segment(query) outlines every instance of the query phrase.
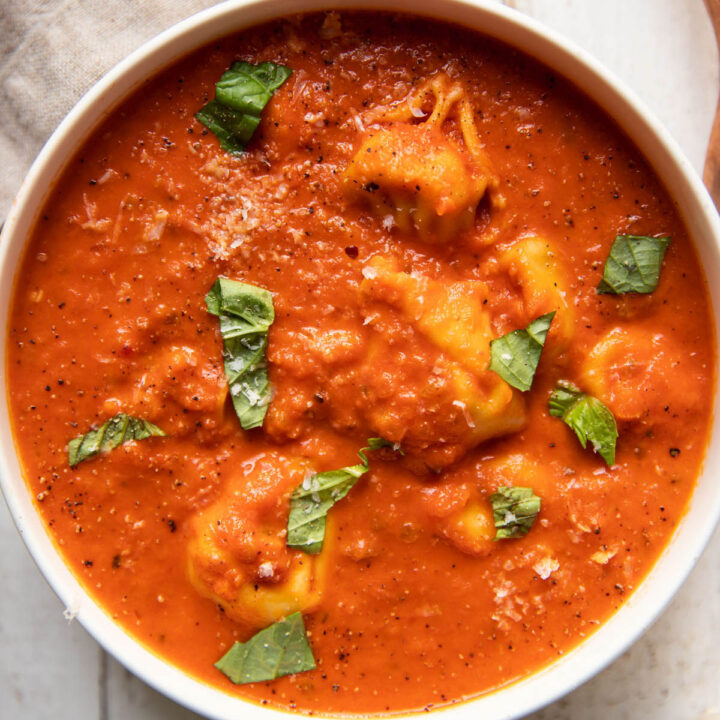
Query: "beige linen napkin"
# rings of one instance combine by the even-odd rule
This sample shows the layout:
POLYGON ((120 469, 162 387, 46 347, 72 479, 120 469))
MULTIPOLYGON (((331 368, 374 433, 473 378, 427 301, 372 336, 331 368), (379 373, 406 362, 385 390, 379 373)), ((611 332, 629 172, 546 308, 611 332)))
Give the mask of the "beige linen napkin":
POLYGON ((41 147, 64 116, 91 85, 119 61, 147 40, 173 24, 202 9, 217 4, 211 0, 0 0, 0 168, 0 222, 4 219, 27 171, 41 147))

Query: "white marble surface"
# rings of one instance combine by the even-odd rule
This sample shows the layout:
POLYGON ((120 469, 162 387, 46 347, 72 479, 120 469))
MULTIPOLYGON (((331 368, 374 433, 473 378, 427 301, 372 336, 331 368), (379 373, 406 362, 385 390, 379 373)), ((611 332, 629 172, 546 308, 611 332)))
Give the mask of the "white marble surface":
MULTIPOLYGON (((61 605, 40 576, 15 531, 4 505, 0 504, 0 696, 0 718, 30 720, 184 720, 199 717, 173 704, 140 682, 107 656, 77 623, 64 621, 61 605)), ((505 4, 535 17, 567 35, 595 55, 632 87, 672 132, 696 168, 701 169, 718 91, 718 59, 710 25, 701 0, 505 0, 505 4)), ((634 647, 601 674, 559 702, 531 716, 527 720, 681 720, 720 720, 720 531, 716 533, 700 563, 664 615, 634 647)), ((22 31, 3 22, 3 9, 19 0, 0 0, 0 35, 22 31)), ((0 123, 12 122, 7 109, 0 106, 0 123)), ((162 17, 170 23, 183 15, 169 11, 162 17)), ((105 5, 127 6, 127 0, 104 0, 105 5)), ((53 12, 60 15, 68 2, 57 3, 53 12)), ((196 0, 196 9, 212 4, 206 0, 196 0)), ((6 35, 2 40, 15 42, 16 38, 6 35)), ((38 147, 43 138, 31 139, 38 147)))

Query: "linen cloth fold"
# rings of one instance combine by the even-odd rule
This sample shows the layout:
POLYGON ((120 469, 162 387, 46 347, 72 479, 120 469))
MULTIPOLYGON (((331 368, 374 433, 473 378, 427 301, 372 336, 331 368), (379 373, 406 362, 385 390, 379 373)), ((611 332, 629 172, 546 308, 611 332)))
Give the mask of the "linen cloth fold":
POLYGON ((69 110, 99 78, 133 50, 166 28, 200 10, 217 4, 211 0, 0 0, 0 167, 0 222, 4 219, 28 169, 44 143, 69 110))

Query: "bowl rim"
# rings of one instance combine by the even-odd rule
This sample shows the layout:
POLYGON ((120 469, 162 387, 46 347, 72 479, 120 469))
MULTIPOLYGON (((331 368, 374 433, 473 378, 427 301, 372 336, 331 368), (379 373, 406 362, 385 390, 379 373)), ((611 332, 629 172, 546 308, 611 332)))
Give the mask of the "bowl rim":
MULTIPOLYGON (((720 307, 720 220, 706 189, 677 144, 632 90, 584 50, 538 21, 490 0, 439 0, 425 4, 409 0, 229 0, 185 19, 142 45, 113 68, 80 99, 45 144, 28 173, 11 208, 0 239, 0 304, 6 317, 0 342, 3 360, 0 372, 0 404, 9 410, 5 350, 10 303, 27 236, 41 206, 68 161, 91 131, 143 82, 189 52, 217 38, 287 14, 323 10, 375 10, 403 12, 455 23, 498 39, 547 65, 577 85, 617 123, 643 154, 666 187, 674 186, 672 197, 687 226, 705 270, 714 311, 720 307)), ((720 424, 714 421, 704 464, 688 508, 659 560, 625 603, 602 626, 565 655, 539 671, 486 694, 456 704, 437 707, 432 712, 461 720, 481 711, 487 720, 510 720, 537 710, 579 686, 619 656, 655 621, 695 565, 720 518, 720 488, 714 491, 709 479, 720 472, 720 424)), ((162 659, 129 634, 82 588, 40 519, 21 471, 8 414, 0 412, 0 485, 19 533, 41 572, 67 609, 110 654, 146 683, 189 709, 216 720, 229 720, 241 713, 259 720, 271 720, 282 714, 298 716, 282 708, 266 707, 211 686, 162 659)), ((718 314, 714 312, 714 339, 718 337, 718 314)))

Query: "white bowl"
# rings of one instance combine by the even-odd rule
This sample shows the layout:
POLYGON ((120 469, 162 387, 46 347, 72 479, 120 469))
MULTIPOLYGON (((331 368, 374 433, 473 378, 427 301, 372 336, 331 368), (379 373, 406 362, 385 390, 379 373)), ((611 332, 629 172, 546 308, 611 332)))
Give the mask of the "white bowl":
MULTIPOLYGON (((52 135, 33 165, 8 216, 0 242, 0 305, 7 316, 15 275, 24 245, 37 214, 54 180, 92 129, 129 93, 150 76, 192 50, 220 36, 286 14, 327 8, 363 8, 416 12, 461 24, 513 45, 550 66, 575 83, 612 116, 645 155, 672 194, 696 244, 709 284, 716 319, 720 308, 720 220, 701 182, 676 144, 633 93, 583 50, 531 19, 484 0, 368 0, 231 0, 194 16, 156 37, 119 64, 86 94, 52 135)), ((434 711, 448 719, 508 720, 530 713, 577 687, 616 658, 657 618, 694 566, 720 517, 720 488, 716 481, 720 467, 720 424, 715 422, 704 466, 688 510, 662 556, 649 575, 618 612, 597 631, 561 659, 532 676, 474 700, 434 711)), ((34 508, 32 498, 24 482, 13 441, 7 412, 0 414, 0 482, 17 527, 40 569, 65 605, 104 648, 144 681, 194 711, 218 720, 274 718, 281 712, 250 703, 200 682, 146 650, 127 633, 85 592, 64 562, 34 508)), ((0 404, 8 408, 4 363, 0 372, 0 404)), ((0 354, 5 359, 5 329, 0 336, 0 354)))

